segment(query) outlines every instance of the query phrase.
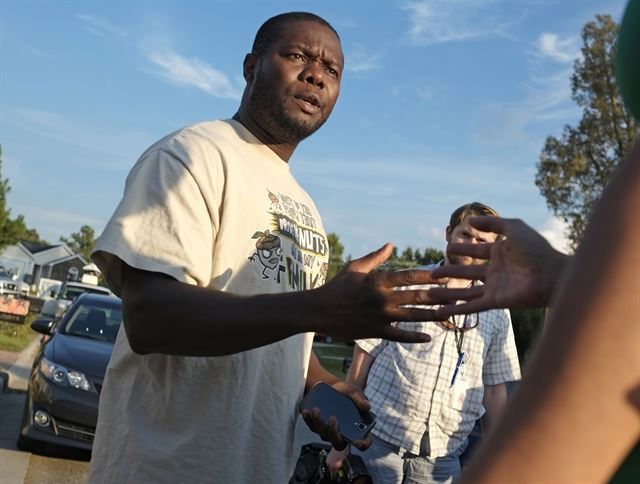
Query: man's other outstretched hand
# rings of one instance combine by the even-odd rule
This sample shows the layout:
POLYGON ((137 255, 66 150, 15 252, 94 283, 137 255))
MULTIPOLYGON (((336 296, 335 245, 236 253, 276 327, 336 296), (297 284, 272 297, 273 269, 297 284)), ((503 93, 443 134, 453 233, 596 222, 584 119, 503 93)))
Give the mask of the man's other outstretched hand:
POLYGON ((430 290, 429 294, 434 304, 444 304, 437 312, 437 319, 445 319, 454 314, 468 314, 495 308, 530 307, 549 305, 554 289, 564 270, 570 257, 557 251, 536 231, 519 219, 507 219, 492 217, 473 217, 468 220, 472 226, 484 232, 492 232, 505 236, 495 242, 487 244, 449 244, 448 251, 453 254, 462 255, 489 261, 484 265, 444 265, 434 270, 432 274, 433 278, 458 278, 483 281, 484 285, 461 289, 435 288, 430 290), (467 301, 456 305, 451 301, 467 301))

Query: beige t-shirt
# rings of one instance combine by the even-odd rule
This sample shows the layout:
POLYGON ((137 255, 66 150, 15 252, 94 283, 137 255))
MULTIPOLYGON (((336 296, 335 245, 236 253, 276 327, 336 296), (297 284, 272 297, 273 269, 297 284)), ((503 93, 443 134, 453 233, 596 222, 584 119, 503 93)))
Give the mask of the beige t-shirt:
MULTIPOLYGON (((159 141, 144 153, 128 175, 124 196, 100 238, 93 256, 115 294, 120 294, 120 259, 136 268, 165 273, 182 282, 243 295, 292 291, 317 287, 324 282, 328 260, 328 246, 321 220, 314 203, 292 176, 288 165, 240 124, 231 120, 201 123, 185 128, 159 141)), ((99 415, 89 482, 272 483, 287 483, 294 460, 292 445, 298 404, 302 394, 312 339, 311 334, 296 335, 274 344, 225 357, 180 357, 157 354, 138 355, 133 352, 121 327, 101 393, 99 415)), ((180 338, 180 320, 174 322, 175 338, 180 338)))

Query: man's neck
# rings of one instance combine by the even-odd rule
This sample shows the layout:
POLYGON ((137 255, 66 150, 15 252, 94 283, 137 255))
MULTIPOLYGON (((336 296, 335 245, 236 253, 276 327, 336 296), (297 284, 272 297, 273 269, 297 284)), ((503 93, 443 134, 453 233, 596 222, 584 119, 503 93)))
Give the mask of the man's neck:
POLYGON ((233 119, 239 122, 266 146, 284 161, 288 163, 298 143, 293 144, 289 143, 282 143, 275 140, 273 136, 258 123, 254 121, 251 117, 239 110, 233 117, 233 119))

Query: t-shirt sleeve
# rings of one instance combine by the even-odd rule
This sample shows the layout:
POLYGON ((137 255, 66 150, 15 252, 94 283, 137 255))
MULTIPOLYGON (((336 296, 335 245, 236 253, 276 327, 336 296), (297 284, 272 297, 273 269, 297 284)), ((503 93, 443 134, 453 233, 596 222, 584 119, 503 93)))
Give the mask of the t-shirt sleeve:
POLYGON ((375 359, 380 352, 387 341, 382 339, 376 338, 369 338, 367 339, 359 339, 355 341, 356 345, 371 356, 375 359))
POLYGON ((92 257, 102 272, 108 285, 115 294, 120 295, 122 262, 139 269, 166 274, 181 282, 204 286, 210 283, 213 247, 216 228, 209 210, 196 181, 184 163, 171 153, 161 150, 154 150, 146 153, 137 163, 128 176, 123 197, 99 239, 92 257))
POLYGON ((492 310, 498 319, 497 324, 497 329, 492 338, 488 350, 486 360, 483 366, 483 382, 487 385, 495 385, 511 381, 519 380, 521 378, 520 369, 516 345, 512 326, 509 311, 500 309, 501 310, 492 310))

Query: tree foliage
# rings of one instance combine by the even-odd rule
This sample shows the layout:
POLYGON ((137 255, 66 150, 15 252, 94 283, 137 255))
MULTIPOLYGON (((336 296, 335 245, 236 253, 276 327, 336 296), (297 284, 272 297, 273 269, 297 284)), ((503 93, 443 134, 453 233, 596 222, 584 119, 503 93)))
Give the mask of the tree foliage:
POLYGON ((516 308, 510 310, 515 341, 521 366, 525 363, 528 357, 542 332, 545 318, 545 308, 516 308))
POLYGON ((326 279, 327 281, 333 278, 344 267, 345 263, 343 258, 344 252, 344 246, 340 243, 339 236, 334 232, 327 234, 327 239, 329 246, 329 264, 326 279))
POLYGON ((26 236, 37 237, 37 231, 27 229, 23 216, 19 215, 14 219, 11 218, 11 211, 7 204, 7 196, 11 189, 8 179, 2 178, 2 148, 0 145, 0 251, 4 250, 6 247, 17 243, 26 236))
POLYGON ((414 250, 410 246, 401 251, 400 255, 398 255, 398 250, 395 246, 391 256, 382 268, 386 270, 395 270, 410 269, 419 266, 436 263, 444 259, 444 254, 441 250, 431 247, 427 247, 422 254, 419 249, 414 250))
POLYGON ((595 20, 586 24, 582 31, 582 56, 574 63, 574 72, 571 78, 572 99, 582 108, 582 117, 577 126, 565 126, 561 138, 550 136, 546 139, 537 167, 536 184, 551 210, 569 225, 568 237, 575 248, 581 239, 592 207, 601 194, 609 179, 611 172, 629 151, 638 133, 638 127, 630 114, 625 111, 614 77, 615 44, 618 30, 618 26, 609 15, 597 15, 595 20))
POLYGON ((90 256, 95 247, 96 242, 96 238, 94 229, 87 225, 85 225, 80 228, 79 232, 72 233, 69 238, 60 237, 60 241, 65 243, 76 253, 82 255, 87 261, 91 261, 90 256))

